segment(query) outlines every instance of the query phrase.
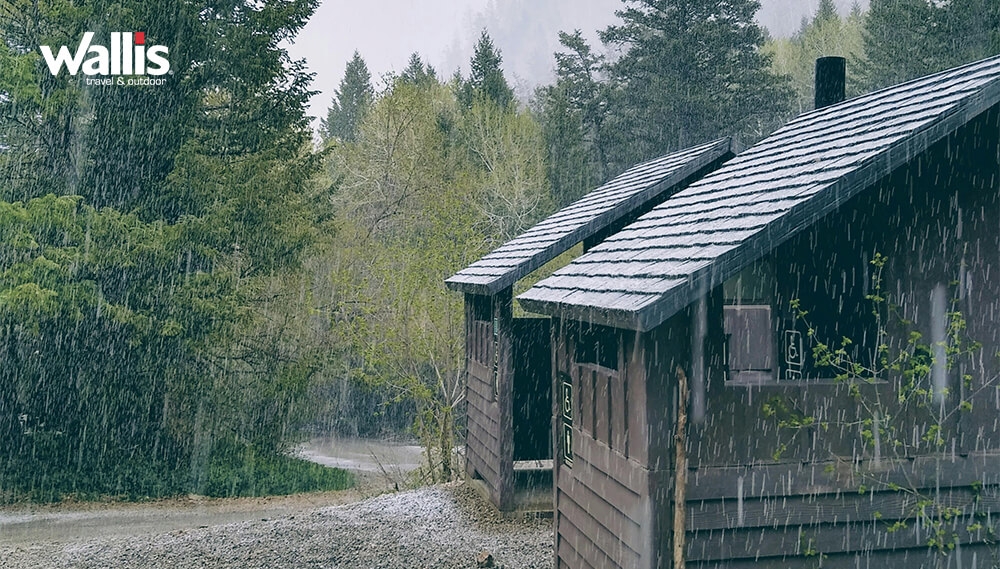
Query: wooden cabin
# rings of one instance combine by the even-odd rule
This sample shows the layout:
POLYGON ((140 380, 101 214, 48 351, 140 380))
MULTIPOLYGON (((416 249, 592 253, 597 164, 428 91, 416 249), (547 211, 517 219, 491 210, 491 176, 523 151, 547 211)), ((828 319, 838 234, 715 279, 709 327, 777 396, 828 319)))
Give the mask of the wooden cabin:
POLYGON ((515 283, 581 242, 586 250, 671 195, 710 172, 732 157, 728 138, 657 158, 633 167, 446 280, 447 287, 465 294, 467 401, 466 469, 470 479, 480 482, 493 503, 501 510, 528 509, 551 509, 552 420, 550 327, 548 318, 514 318, 512 307, 512 293, 515 283))
POLYGON ((997 567, 1000 510, 1000 58, 992 58, 806 113, 657 207, 518 297, 525 309, 552 317, 556 426, 554 486, 556 568, 672 568, 675 544, 690 568, 974 568, 997 567), (680 381, 690 383, 690 397, 679 403, 689 420, 682 455, 675 446, 680 381), (839 352, 851 371, 846 377, 830 365, 829 352, 839 352), (882 360, 910 354, 898 371, 882 360), (674 497, 681 488, 686 496, 677 510, 674 497), (684 531, 673 531, 677 514, 684 531))

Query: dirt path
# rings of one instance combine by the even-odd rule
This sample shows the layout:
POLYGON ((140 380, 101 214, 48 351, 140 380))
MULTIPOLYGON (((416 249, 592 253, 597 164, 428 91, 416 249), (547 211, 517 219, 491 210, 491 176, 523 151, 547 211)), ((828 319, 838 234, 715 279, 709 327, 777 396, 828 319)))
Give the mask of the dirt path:
POLYGON ((148 535, 184 529, 195 529, 246 521, 259 521, 293 515, 297 512, 350 503, 374 496, 384 491, 378 480, 362 477, 359 487, 343 491, 260 498, 217 499, 198 497, 180 498, 147 503, 89 503, 46 505, 8 509, 0 512, 0 545, 19 545, 47 542, 68 542, 90 540, 105 537, 148 535))
POLYGON ((314 439, 296 449, 296 455, 326 466, 343 468, 353 471, 387 475, 391 477, 399 476, 416 469, 422 464, 422 448, 416 445, 368 439, 324 437, 314 439))

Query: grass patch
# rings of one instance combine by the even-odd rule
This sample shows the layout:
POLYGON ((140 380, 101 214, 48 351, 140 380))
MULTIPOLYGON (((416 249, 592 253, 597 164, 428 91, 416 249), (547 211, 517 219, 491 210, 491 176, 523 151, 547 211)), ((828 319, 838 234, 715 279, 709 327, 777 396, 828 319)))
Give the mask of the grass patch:
POLYGON ((206 496, 221 497, 283 495, 305 492, 339 490, 352 487, 355 481, 351 473, 343 469, 326 467, 303 459, 282 455, 260 454, 250 447, 236 447, 214 454, 210 461, 208 477, 202 492, 206 496))
POLYGON ((28 453, 20 453, 0 462, 0 503, 80 501, 126 501, 139 502, 190 494, 197 494, 215 497, 252 497, 347 489, 355 484, 354 476, 346 470, 326 467, 302 459, 260 450, 231 441, 217 441, 202 468, 193 468, 190 458, 171 464, 134 455, 75 463, 64 459, 68 453, 52 440, 37 444, 28 453))

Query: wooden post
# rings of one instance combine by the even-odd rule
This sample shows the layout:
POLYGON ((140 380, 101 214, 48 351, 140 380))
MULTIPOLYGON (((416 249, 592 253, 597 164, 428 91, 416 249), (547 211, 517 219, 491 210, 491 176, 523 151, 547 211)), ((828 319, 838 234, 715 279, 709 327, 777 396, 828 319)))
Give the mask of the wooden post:
POLYGON ((675 436, 675 486, 673 536, 673 569, 685 569, 686 496, 687 474, 686 438, 688 390, 687 377, 683 369, 678 365, 676 372, 678 383, 678 395, 677 416, 675 436))

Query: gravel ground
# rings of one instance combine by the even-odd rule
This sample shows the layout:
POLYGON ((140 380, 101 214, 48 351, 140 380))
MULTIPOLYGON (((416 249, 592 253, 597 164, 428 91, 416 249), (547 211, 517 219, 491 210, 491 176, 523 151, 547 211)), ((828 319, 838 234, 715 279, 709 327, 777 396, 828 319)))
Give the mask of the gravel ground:
POLYGON ((551 520, 529 518, 510 520, 502 518, 470 488, 459 483, 385 495, 351 504, 303 511, 284 517, 148 535, 122 536, 66 542, 42 542, 0 547, 0 568, 135 568, 168 567, 172 569, 203 568, 344 568, 401 567, 408 569, 435 568, 477 568, 477 557, 484 549, 493 555, 496 567, 513 569, 550 568, 552 556, 551 520))

